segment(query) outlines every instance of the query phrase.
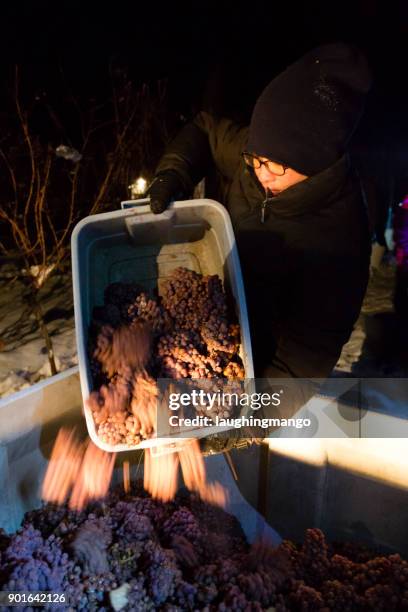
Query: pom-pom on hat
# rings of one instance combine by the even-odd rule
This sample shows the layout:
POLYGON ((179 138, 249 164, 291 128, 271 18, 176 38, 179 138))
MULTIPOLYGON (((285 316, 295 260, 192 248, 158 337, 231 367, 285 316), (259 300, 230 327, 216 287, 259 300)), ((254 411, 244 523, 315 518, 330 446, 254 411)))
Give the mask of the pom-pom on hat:
POLYGON ((330 166, 342 156, 362 114, 366 95, 371 85, 371 75, 366 59, 356 47, 341 43, 323 45, 309 52, 270 82, 257 101, 251 119, 247 149, 252 153, 286 165, 310 177, 330 166))

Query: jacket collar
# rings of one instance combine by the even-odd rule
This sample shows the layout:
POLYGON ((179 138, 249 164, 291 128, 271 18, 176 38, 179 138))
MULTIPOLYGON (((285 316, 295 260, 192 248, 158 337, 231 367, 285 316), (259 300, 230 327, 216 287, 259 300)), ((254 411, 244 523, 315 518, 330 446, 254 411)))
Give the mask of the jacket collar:
MULTIPOLYGON (((266 207, 266 216, 272 213, 278 216, 285 217, 292 217, 306 213, 326 207, 335 199, 343 188, 350 174, 350 164, 349 157, 346 153, 333 165, 319 173, 289 188, 280 194, 268 199, 266 207)), ((264 195, 263 187, 259 186, 264 195)))

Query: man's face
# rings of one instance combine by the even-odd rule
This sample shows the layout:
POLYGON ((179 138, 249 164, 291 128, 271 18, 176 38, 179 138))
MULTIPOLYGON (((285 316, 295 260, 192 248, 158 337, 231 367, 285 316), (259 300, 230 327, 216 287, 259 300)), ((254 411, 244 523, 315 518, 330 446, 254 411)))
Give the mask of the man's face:
POLYGON ((301 174, 292 168, 286 167, 262 157, 256 158, 261 162, 267 162, 262 164, 256 163, 253 168, 259 181, 265 190, 269 190, 273 195, 277 195, 288 188, 308 178, 306 175, 301 174))

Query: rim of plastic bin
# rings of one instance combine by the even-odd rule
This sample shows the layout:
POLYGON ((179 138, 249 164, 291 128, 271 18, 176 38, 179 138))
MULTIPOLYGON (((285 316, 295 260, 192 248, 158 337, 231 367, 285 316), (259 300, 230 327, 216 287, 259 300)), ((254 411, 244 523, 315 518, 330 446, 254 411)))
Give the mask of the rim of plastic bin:
MULTIPOLYGON (((229 241, 232 245, 231 256, 233 265, 239 273, 235 279, 238 292, 242 297, 239 307, 242 321, 241 334, 246 336, 249 341, 246 347, 247 362, 246 367, 246 378, 250 379, 254 378, 253 363, 247 307, 241 270, 235 238, 230 217, 224 206, 215 200, 207 199, 194 199, 174 202, 166 210, 190 208, 193 204, 195 208, 209 205, 215 209, 222 215, 229 241)), ((143 441, 137 445, 129 446, 125 444, 111 445, 104 442, 98 437, 92 413, 85 403, 85 398, 89 397, 91 391, 87 373, 81 366, 79 370, 84 414, 89 435, 93 443, 100 448, 108 452, 128 452, 134 450, 140 450, 163 444, 171 444, 175 438, 158 438, 154 437, 143 441)), ((99 219, 111 219, 133 217, 148 215, 155 219, 159 216, 151 212, 149 205, 140 206, 87 216, 77 223, 72 233, 71 240, 71 249, 74 254, 77 250, 78 236, 83 228, 99 219)), ((72 271, 73 281, 75 329, 84 329, 84 323, 80 300, 80 280, 79 261, 78 257, 72 257, 72 271)), ((78 362, 80 366, 87 363, 87 357, 85 343, 77 341, 78 362)), ((205 430, 207 435, 232 429, 232 427, 227 426, 224 428, 218 427, 205 430)))

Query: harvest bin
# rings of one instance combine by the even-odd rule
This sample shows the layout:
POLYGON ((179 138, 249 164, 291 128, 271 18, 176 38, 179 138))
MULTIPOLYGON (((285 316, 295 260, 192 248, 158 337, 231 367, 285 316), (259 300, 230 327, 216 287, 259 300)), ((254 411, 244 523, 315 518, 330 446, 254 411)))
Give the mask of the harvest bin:
MULTIPOLYGON (((408 532, 406 528, 408 500, 408 479, 403 466, 398 481, 396 477, 404 452, 397 452, 393 458, 374 456, 373 451, 381 440, 294 440, 291 445, 298 455, 289 454, 290 448, 276 450, 268 448, 268 444, 230 452, 239 480, 235 483, 223 455, 205 458, 209 480, 217 480, 229 490, 230 500, 227 511, 237 516, 249 541, 266 532, 273 541, 278 541, 278 535, 269 528, 267 522, 283 537, 301 541, 307 527, 320 527, 330 539, 365 541, 371 546, 408 555, 408 532), (379 464, 377 477, 372 468, 373 456, 379 464), (356 469, 364 464, 368 474, 358 473, 356 469), (266 516, 267 524, 260 515, 266 516), (367 443, 375 448, 366 448, 367 443)), ((11 533, 19 527, 24 513, 40 506, 40 488, 55 438, 61 426, 77 426, 77 435, 86 437, 87 433, 82 413, 82 402, 78 368, 73 368, 0 401, 0 527, 11 533)), ((143 462, 140 452, 130 452, 117 455, 113 481, 120 482, 122 461, 129 461, 133 480, 143 477, 143 462)), ((389 422, 392 417, 379 415, 385 431, 390 430, 389 422)), ((388 447, 403 441, 387 439, 388 447)))
MULTIPOLYGON (((78 357, 82 394, 85 401, 93 389, 87 353, 88 330, 94 306, 103 304, 105 287, 113 282, 137 282, 147 290, 156 289, 160 292, 162 282, 168 278, 174 269, 181 266, 203 274, 217 274, 222 280, 227 293, 232 296, 241 330, 241 355, 247 379, 254 378, 248 318, 242 277, 236 244, 230 219, 226 209, 219 203, 206 199, 196 199, 175 203, 161 215, 153 215, 147 205, 90 216, 79 222, 72 235, 72 257, 74 302, 78 357)), ((103 442, 98 438, 91 410, 84 404, 84 411, 89 434, 94 443, 104 450, 117 452, 157 445, 159 440, 152 438, 132 447, 121 445, 112 446, 103 442)), ((193 430, 196 437, 212 433, 210 428, 193 430)))
MULTIPOLYGON (((82 411, 82 400, 78 368, 73 368, 0 400, 0 527, 9 533, 15 532, 20 526, 24 513, 40 507, 41 503, 41 486, 57 433, 61 427, 75 427, 78 439, 87 439, 87 433, 82 411)), ((281 540, 278 534, 266 523, 264 519, 244 497, 239 490, 223 455, 206 458, 207 476, 210 481, 217 480, 228 490, 229 502, 227 510, 238 519, 249 542, 264 537, 276 544, 281 540)), ((143 451, 133 451, 117 455, 113 477, 113 484, 122 484, 123 461, 129 462, 131 479, 133 483, 138 479, 143 479, 143 451)), ((257 494, 257 481, 252 477, 249 482, 249 498, 255 498, 257 494)), ((253 470, 257 470, 257 455, 250 453, 249 457, 253 470)))

